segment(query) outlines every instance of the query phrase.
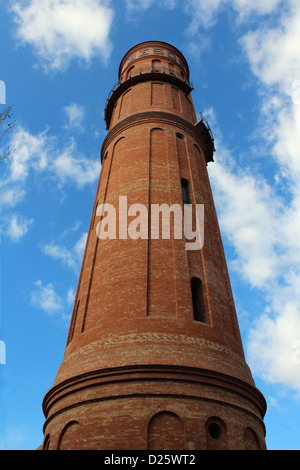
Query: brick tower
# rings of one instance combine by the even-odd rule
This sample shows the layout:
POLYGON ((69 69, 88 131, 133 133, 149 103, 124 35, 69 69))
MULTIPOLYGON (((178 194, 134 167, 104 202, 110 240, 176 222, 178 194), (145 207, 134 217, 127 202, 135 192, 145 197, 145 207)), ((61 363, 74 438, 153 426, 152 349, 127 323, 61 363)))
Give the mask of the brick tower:
POLYGON ((43 449, 168 450, 228 449, 265 449, 265 430, 263 419, 266 408, 265 400, 257 389, 245 360, 224 252, 207 171, 207 163, 213 161, 214 144, 210 129, 202 119, 197 122, 191 95, 188 64, 178 49, 164 42, 150 41, 136 45, 126 53, 120 64, 118 83, 109 95, 105 110, 108 133, 103 143, 101 154, 102 168, 89 230, 64 356, 53 385, 44 398, 43 405, 45 416, 43 449), (204 245, 202 249, 187 249, 186 237, 176 237, 174 228, 169 238, 153 237, 150 231, 152 213, 149 208, 155 204, 176 205, 183 209, 186 204, 204 204, 204 245), (148 211, 147 230, 140 228, 140 236, 129 236, 129 224, 138 218, 134 204, 143 205, 148 211), (108 233, 107 212, 100 214, 99 205, 105 203, 116 209, 116 236, 100 237, 101 227, 108 233), (125 224, 119 208, 126 203, 130 210, 125 224))

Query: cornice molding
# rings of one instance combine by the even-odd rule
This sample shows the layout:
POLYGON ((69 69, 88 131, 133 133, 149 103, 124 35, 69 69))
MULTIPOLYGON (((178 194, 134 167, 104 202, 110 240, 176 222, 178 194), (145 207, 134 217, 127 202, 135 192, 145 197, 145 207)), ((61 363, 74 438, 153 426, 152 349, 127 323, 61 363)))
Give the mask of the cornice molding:
POLYGON ((103 142, 101 153, 101 162, 102 162, 108 146, 117 136, 129 128, 133 126, 149 123, 156 125, 159 123, 163 125, 164 124, 173 125, 180 128, 184 131, 189 133, 198 143, 202 150, 205 156, 206 163, 213 162, 214 144, 210 131, 205 125, 203 121, 200 121, 194 125, 184 118, 174 113, 162 111, 145 111, 147 112, 137 113, 132 115, 119 121, 108 133, 103 142))

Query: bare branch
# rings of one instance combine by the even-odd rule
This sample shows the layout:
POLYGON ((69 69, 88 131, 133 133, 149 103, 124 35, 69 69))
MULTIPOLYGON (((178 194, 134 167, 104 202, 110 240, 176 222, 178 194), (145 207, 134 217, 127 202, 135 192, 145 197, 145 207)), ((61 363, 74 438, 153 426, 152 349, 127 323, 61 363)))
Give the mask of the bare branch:
MULTIPOLYGON (((13 107, 9 106, 0 113, 0 141, 12 130, 15 125, 16 121, 14 120, 10 121, 13 117, 13 107)), ((10 147, 8 147, 7 150, 0 154, 0 162, 1 162, 5 159, 12 153, 13 149, 10 147)))

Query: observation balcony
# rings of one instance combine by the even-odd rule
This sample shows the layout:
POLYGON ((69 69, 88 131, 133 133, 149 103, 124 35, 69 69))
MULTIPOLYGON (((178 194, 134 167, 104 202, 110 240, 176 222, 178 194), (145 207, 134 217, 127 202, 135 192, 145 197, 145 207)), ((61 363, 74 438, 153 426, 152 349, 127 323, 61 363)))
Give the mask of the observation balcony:
POLYGON ((167 67, 154 67, 152 66, 148 67, 144 65, 139 69, 135 68, 129 75, 129 76, 115 84, 108 95, 104 112, 104 118, 106 122, 107 129, 109 129, 110 124, 114 107, 117 100, 127 88, 138 83, 148 81, 160 81, 169 82, 181 89, 188 95, 194 88, 192 83, 178 75, 167 67))
POLYGON ((212 156, 215 151, 214 139, 213 134, 210 127, 208 122, 204 117, 200 111, 200 113, 196 115, 199 119, 195 125, 195 127, 205 138, 205 140, 211 155, 211 159, 207 161, 213 161, 213 157, 212 156))

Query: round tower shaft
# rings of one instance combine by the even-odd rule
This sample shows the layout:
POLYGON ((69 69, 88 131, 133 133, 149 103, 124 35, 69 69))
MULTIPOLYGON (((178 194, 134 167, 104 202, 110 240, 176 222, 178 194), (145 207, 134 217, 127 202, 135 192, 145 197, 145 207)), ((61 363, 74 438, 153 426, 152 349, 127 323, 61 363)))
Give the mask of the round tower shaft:
POLYGON ((207 164, 213 161, 214 143, 211 131, 204 119, 197 120, 191 95, 193 87, 190 81, 188 64, 179 50, 169 44, 158 41, 148 41, 130 48, 120 63, 118 82, 109 95, 105 109, 105 119, 108 131, 101 150, 102 167, 88 234, 64 356, 53 385, 44 398, 43 407, 46 419, 44 427, 44 449, 150 449, 168 450, 225 449, 265 449, 265 430, 263 419, 266 408, 265 400, 257 389, 245 360, 221 236, 207 172, 207 164))

